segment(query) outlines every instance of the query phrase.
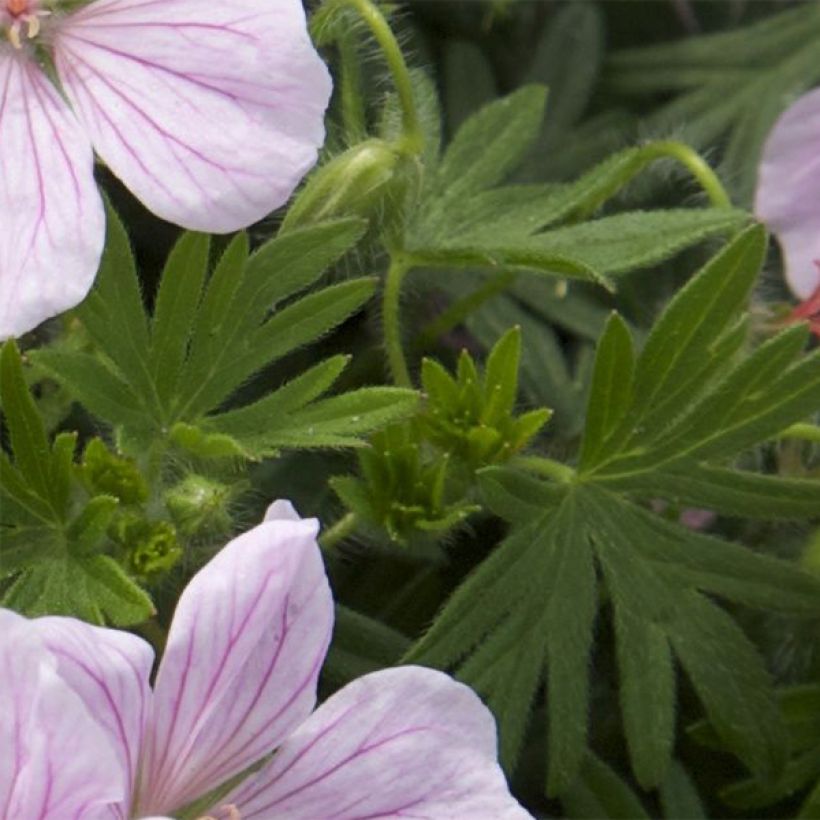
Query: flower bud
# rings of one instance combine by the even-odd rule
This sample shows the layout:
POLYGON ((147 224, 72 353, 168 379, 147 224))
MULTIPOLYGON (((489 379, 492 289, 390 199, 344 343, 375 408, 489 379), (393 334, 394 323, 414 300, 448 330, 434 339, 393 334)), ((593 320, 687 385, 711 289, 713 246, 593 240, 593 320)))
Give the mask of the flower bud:
POLYGON ((127 568, 134 576, 143 581, 150 581, 155 577, 172 569, 182 557, 183 551, 178 541, 175 529, 168 521, 147 523, 141 534, 129 546, 127 554, 127 568))
POLYGON ((165 493, 165 504, 179 532, 186 537, 190 537, 205 534, 217 536, 229 532, 231 528, 231 518, 227 508, 232 494, 231 487, 196 474, 191 474, 165 493))
POLYGON ((389 143, 379 139, 368 139, 344 152, 317 170, 296 198, 287 213, 282 228, 286 230, 336 217, 354 216, 369 217, 383 204, 386 195, 390 193, 395 178, 399 155, 389 143))

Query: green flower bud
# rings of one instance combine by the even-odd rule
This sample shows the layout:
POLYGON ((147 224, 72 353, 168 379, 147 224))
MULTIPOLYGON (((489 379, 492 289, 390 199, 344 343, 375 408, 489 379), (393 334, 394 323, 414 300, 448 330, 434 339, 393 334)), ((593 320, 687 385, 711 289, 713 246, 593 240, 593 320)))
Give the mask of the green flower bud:
POLYGON ((165 504, 178 530, 185 538, 203 534, 216 535, 225 534, 231 530, 232 522, 227 507, 232 495, 231 487, 196 474, 191 474, 165 493, 165 504))
POLYGON ((149 581, 159 575, 166 573, 176 565, 182 556, 183 551, 177 539, 176 531, 171 523, 164 521, 157 522, 144 522, 146 526, 144 532, 129 547, 127 554, 127 568, 134 576, 143 581, 149 581))
POLYGON ((81 473, 86 485, 94 495, 111 495, 124 504, 140 504, 148 498, 148 487, 142 475, 133 460, 111 453, 101 439, 97 438, 91 440, 85 448, 81 473))
POLYGON ((355 216, 369 217, 382 205, 386 196, 391 192, 400 156, 389 143, 379 139, 369 139, 344 152, 316 171, 290 207, 283 223, 283 230, 298 227, 336 217, 355 216))

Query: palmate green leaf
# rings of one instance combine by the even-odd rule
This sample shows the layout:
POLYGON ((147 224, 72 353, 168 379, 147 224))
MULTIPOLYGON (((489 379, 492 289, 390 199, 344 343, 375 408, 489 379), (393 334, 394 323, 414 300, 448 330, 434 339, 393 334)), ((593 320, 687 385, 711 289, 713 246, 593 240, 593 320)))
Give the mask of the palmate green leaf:
POLYGON ((53 548, 51 554, 45 554, 46 546, 41 542, 42 553, 20 573, 0 601, 3 606, 33 617, 45 615, 63 615, 75 617, 100 625, 107 623, 117 626, 127 626, 144 621, 155 612, 149 596, 135 584, 112 558, 104 555, 68 555, 63 549, 53 548))
POLYGON ((644 788, 655 788, 667 778, 674 740, 677 697, 675 657, 691 680, 708 714, 722 715, 721 738, 754 771, 770 777, 784 764, 785 737, 763 661, 731 617, 705 594, 776 612, 820 614, 820 580, 795 566, 704 534, 691 532, 588 482, 574 487, 536 480, 507 468, 493 468, 481 473, 481 486, 490 507, 514 522, 511 534, 452 596, 428 632, 407 657, 451 670, 477 688, 497 712, 505 763, 512 767, 539 678, 531 669, 533 655, 544 654, 549 722, 549 793, 564 794, 575 778, 585 750, 588 655, 597 596, 593 558, 600 565, 613 610, 623 719, 633 770, 644 788))
POLYGON ((377 282, 370 278, 351 280, 298 296, 358 240, 367 224, 355 219, 328 222, 293 231, 270 241, 248 257, 248 239, 242 234, 232 240, 208 277, 209 241, 204 235, 184 234, 174 248, 164 269, 150 322, 142 304, 132 258, 123 227, 112 212, 105 255, 97 287, 78 311, 98 349, 94 353, 45 349, 34 352, 39 364, 73 393, 92 413, 115 426, 120 445, 137 451, 159 436, 205 457, 254 456, 286 446, 351 446, 372 430, 409 412, 410 395, 363 393, 349 401, 355 410, 366 397, 374 401, 351 421, 340 418, 348 407, 343 402, 320 405, 312 417, 301 412, 329 388, 346 363, 343 357, 314 370, 249 407, 218 416, 212 415, 247 379, 272 362, 332 331, 372 296, 377 282), (265 437, 265 425, 275 430, 275 437, 265 437))
MULTIPOLYGON (((651 520, 634 514, 624 502, 590 487, 586 494, 593 519, 594 538, 616 615, 622 606, 663 632, 694 686, 709 716, 720 723, 715 727, 724 741, 753 770, 764 776, 772 776, 785 764, 786 739, 773 693, 761 659, 750 642, 727 613, 700 593, 702 587, 696 574, 688 578, 665 572, 664 564, 649 561, 640 553, 654 540, 651 520)), ((630 721, 626 723, 633 765, 640 780, 659 782, 660 761, 652 762, 651 754, 660 750, 653 741, 654 734, 629 733, 630 721)), ((630 674, 642 674, 640 667, 623 664, 624 657, 619 655, 622 688, 630 674)), ((805 580, 816 588, 813 606, 820 609, 820 581, 806 574, 805 580)), ((674 699, 667 697, 660 701, 667 710, 666 726, 671 725, 674 699)), ((781 575, 791 575, 802 585, 798 570, 782 562, 781 575)), ((784 589, 770 578, 769 587, 785 598, 784 589)), ((736 563, 735 572, 744 573, 748 557, 736 563)), ((640 714, 643 706, 635 700, 630 711, 640 714)), ((657 552, 665 553, 667 544, 657 546, 657 552)), ((665 663, 659 654, 654 663, 665 663)), ((668 750, 662 761, 668 764, 668 750)))
POLYGON ((446 604, 430 631, 413 647, 406 659, 458 670, 459 676, 483 693, 499 720, 503 761, 512 769, 518 754, 528 714, 545 662, 550 698, 550 793, 560 793, 574 778, 585 752, 588 699, 588 657, 592 641, 592 628, 597 605, 595 574, 586 529, 572 494, 567 496, 555 512, 517 530, 475 571, 446 604), (521 679, 512 683, 520 667, 521 679))

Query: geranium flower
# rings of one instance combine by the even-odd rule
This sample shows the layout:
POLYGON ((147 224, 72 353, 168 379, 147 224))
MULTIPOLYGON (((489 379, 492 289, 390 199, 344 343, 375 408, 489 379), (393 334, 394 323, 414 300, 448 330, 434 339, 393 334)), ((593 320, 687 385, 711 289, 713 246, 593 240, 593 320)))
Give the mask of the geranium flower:
POLYGON ((779 117, 765 143, 759 168, 755 205, 756 214, 776 236, 783 252, 786 280, 793 293, 804 302, 792 314, 792 319, 809 319, 814 332, 820 335, 820 87, 802 96, 779 117))
POLYGON ((71 618, 48 617, 31 620, 0 609, 0 675, 4 700, 0 715, 0 816, 21 820, 82 820, 177 815, 187 805, 186 816, 305 820, 402 817, 513 820, 530 817, 510 795, 496 759, 496 733, 492 715, 471 690, 440 672, 418 667, 395 668, 370 674, 350 683, 314 711, 317 679, 333 629, 333 602, 316 540, 317 521, 299 519, 288 502, 275 502, 262 524, 232 541, 194 577, 180 597, 153 688, 148 684, 154 653, 143 640, 128 633, 92 626, 71 618), (192 804, 261 761, 261 767, 211 805, 192 804))
POLYGON ((95 0, 79 6, 76 0, 0 0, 0 339, 28 331, 45 319, 80 303, 91 286, 104 242, 104 211, 93 177, 93 150, 150 211, 185 228, 218 233, 244 228, 285 202, 315 160, 324 136, 323 118, 331 87, 328 71, 309 42, 301 0, 95 0))

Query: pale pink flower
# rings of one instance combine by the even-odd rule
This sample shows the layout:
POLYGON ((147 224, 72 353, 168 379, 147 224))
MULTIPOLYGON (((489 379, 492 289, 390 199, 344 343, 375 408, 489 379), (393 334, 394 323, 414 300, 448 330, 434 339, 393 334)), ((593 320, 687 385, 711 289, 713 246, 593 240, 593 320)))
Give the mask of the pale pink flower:
POLYGON ((314 161, 324 137, 323 118, 331 87, 329 75, 308 37, 301 0, 98 0, 82 5, 66 0, 0 0, 0 338, 20 334, 80 302, 91 286, 104 242, 104 211, 93 177, 94 152, 153 213, 188 229, 219 233, 244 228, 285 202, 314 161), (50 64, 60 88, 52 84, 50 64))
POLYGON ((820 87, 802 96, 779 117, 766 141, 758 171, 758 181, 755 202, 755 213, 777 237, 783 253, 786 280, 793 293, 801 300, 820 299, 820 87))
POLYGON ((128 633, 91 626, 71 618, 51 617, 30 620, 0 609, 0 678, 3 701, 0 715, 0 816, 22 820, 59 820, 170 816, 261 760, 263 765, 201 814, 245 820, 349 820, 371 818, 462 818, 472 820, 517 820, 530 817, 510 795, 496 759, 496 730, 492 715, 471 690, 440 672, 418 667, 400 667, 372 673, 349 684, 315 710, 316 682, 331 637, 333 603, 316 538, 317 521, 299 519, 288 502, 275 502, 262 524, 232 541, 194 577, 180 597, 153 688, 148 684, 154 653, 144 641, 128 633))

